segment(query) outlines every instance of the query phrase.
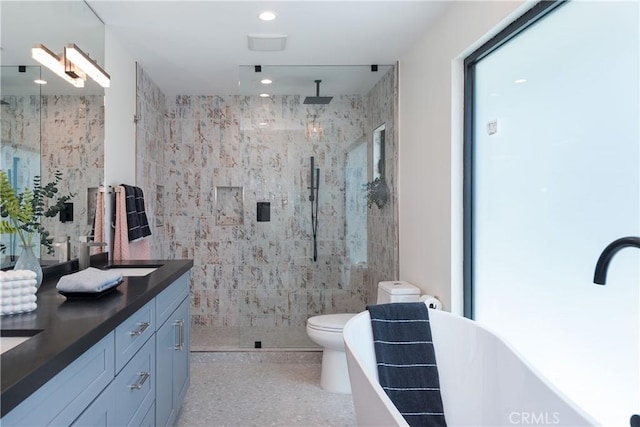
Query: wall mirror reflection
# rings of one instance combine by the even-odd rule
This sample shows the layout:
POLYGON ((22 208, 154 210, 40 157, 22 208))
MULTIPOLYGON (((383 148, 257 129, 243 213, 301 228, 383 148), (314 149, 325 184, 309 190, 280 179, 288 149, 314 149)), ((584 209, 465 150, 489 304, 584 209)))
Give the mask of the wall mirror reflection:
POLYGON ((385 124, 383 124, 377 128, 373 132, 373 147, 372 176, 374 180, 378 178, 384 179, 385 172, 385 124))
MULTIPOLYGON (((40 175, 44 184, 53 181, 55 172, 60 170, 63 178, 58 187, 62 194, 73 193, 73 220, 61 221, 59 217, 47 219, 42 223, 56 240, 62 240, 69 235, 71 243, 69 253, 48 255, 46 250, 41 251, 42 261, 48 263, 55 262, 63 258, 76 258, 79 236, 91 234, 94 212, 90 212, 95 190, 103 181, 104 149, 104 89, 89 78, 82 88, 75 87, 35 61, 31 56, 31 48, 37 44, 43 44, 55 54, 61 54, 66 44, 74 43, 99 64, 104 64, 104 25, 86 4, 80 1, 1 2, 1 11, 2 61, 0 87, 2 139, 1 144, 0 169, 14 174, 12 183, 20 192, 28 185, 33 186, 33 176, 40 175)), ((1 256, 3 266, 10 265, 19 252, 14 236, 4 234, 0 237, 7 248, 1 256)))

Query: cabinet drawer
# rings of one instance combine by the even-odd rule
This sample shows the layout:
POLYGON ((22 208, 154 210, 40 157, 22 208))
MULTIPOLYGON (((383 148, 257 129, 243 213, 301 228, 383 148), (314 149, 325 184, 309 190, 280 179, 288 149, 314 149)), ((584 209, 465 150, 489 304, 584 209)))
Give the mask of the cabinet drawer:
POLYGON ((114 334, 110 333, 100 341, 84 353, 0 420, 0 424, 7 426, 34 426, 57 425, 70 425, 114 378, 114 334))
POLYGON ((154 311, 155 307, 153 299, 115 329, 115 362, 116 374, 122 369, 132 357, 145 343, 155 331, 155 318, 154 311))
POLYGON ((170 317, 173 312, 189 294, 189 273, 185 273, 157 296, 155 299, 156 309, 156 328, 158 328, 170 317))
POLYGON ((155 334, 145 344, 117 376, 110 386, 115 396, 115 425, 120 426, 136 425, 142 422, 155 400, 155 334))

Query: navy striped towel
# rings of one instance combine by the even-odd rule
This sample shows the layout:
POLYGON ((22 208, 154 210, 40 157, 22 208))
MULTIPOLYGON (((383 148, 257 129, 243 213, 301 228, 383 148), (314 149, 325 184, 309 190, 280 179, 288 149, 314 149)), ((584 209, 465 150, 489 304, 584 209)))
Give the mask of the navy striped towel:
POLYGON ((125 190, 126 200, 126 204, 128 231, 128 237, 129 241, 133 241, 151 235, 151 232, 145 210, 143 190, 138 187, 122 184, 125 190))
POLYGON ((410 426, 446 426, 442 400, 427 307, 424 303, 392 303, 366 307, 370 313, 380 384, 410 426))

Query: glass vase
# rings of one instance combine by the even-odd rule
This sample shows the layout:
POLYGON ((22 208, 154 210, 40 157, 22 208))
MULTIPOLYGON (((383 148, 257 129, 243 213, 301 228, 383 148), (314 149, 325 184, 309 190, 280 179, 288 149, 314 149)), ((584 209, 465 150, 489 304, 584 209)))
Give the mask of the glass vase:
POLYGON ((21 245, 22 249, 22 252, 15 264, 14 270, 28 270, 32 271, 36 273, 36 288, 39 288, 42 282, 43 278, 43 273, 39 258, 35 254, 34 249, 35 245, 31 245, 27 246, 21 245))

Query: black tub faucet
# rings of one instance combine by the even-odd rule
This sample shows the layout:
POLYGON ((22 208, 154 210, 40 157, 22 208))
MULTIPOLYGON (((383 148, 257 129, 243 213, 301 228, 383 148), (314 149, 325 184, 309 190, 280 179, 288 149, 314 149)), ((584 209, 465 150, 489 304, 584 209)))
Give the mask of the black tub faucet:
MULTIPOLYGON (((616 240, 609 244, 602 252, 597 262, 594 277, 594 283, 601 285, 606 285, 606 277, 609 264, 614 255, 620 250, 626 247, 633 247, 640 248, 640 237, 624 237, 616 240)), ((633 414, 630 419, 630 427, 640 427, 640 416, 633 414)))
POLYGON ((632 246, 640 249, 640 237, 623 237, 612 242, 602 252, 597 262, 594 277, 594 283, 602 285, 606 285, 606 277, 609 264, 614 255, 623 248, 632 246))

